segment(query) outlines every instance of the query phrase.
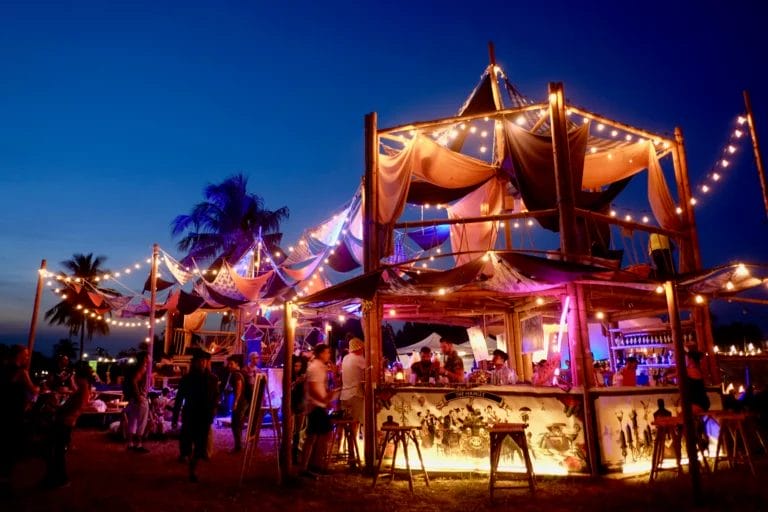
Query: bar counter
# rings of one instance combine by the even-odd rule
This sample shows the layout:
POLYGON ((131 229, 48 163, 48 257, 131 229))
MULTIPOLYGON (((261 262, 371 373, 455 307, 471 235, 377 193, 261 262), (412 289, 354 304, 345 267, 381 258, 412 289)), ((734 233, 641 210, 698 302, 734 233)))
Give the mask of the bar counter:
MULTIPOLYGON (((585 438, 584 393, 582 388, 535 387, 528 385, 490 386, 439 386, 383 385, 376 390, 376 404, 377 432, 386 421, 417 427, 426 470, 440 472, 489 470, 489 426, 497 422, 528 423, 527 438, 535 472, 540 475, 590 474, 591 464, 585 438)), ((649 469, 654 432, 650 424, 659 398, 664 399, 667 407, 673 414, 679 414, 679 394, 676 387, 624 387, 591 389, 589 395, 596 426, 594 430, 599 460, 597 464, 600 471, 643 471, 649 469)), ((522 455, 518 447, 508 440, 503 448, 499 471, 521 471, 524 467, 522 455)), ((713 387, 709 394, 713 409, 719 409, 720 396, 713 387)), ((397 466, 405 467, 405 462, 398 453, 397 466)))

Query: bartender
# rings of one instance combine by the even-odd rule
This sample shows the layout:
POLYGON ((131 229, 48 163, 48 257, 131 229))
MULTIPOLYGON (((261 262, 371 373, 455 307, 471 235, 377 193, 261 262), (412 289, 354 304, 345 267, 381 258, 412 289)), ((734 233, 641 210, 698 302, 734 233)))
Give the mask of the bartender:
POLYGON ((444 360, 443 367, 440 371, 440 375, 446 377, 450 383, 464 383, 464 370, 463 361, 454 348, 453 342, 446 338, 441 338, 440 343, 441 350, 444 356, 444 360))
POLYGON ((411 366, 411 374, 415 376, 415 383, 435 383, 438 377, 439 361, 433 362, 431 349, 427 346, 423 346, 420 350, 420 360, 412 365, 411 366))
POLYGON ((495 349, 492 354, 492 362, 493 366, 491 379, 491 383, 495 385, 500 385, 515 384, 517 381, 517 377, 513 369, 510 368, 507 363, 508 359, 508 354, 500 349, 495 349))

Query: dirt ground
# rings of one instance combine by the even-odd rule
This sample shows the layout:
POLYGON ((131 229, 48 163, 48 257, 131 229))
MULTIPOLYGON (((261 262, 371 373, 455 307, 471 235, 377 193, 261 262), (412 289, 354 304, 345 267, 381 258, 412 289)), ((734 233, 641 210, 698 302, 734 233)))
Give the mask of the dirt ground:
POLYGON ((200 483, 189 483, 186 478, 186 467, 176 461, 178 446, 175 440, 148 443, 149 454, 129 453, 121 443, 111 440, 105 432, 96 430, 78 430, 69 457, 71 486, 56 490, 42 490, 38 485, 44 466, 39 459, 28 459, 18 466, 14 474, 15 496, 9 501, 0 501, 0 510, 57 512, 62 511, 126 512, 143 511, 327 511, 451 511, 474 512, 489 510, 541 511, 662 510, 768 511, 768 486, 764 485, 768 462, 758 461, 758 479, 739 469, 722 471, 714 475, 705 475, 703 506, 692 506, 689 480, 669 476, 649 486, 647 476, 622 479, 557 478, 539 479, 537 492, 532 496, 527 490, 499 491, 494 504, 489 501, 487 475, 478 474, 431 478, 429 487, 418 477, 412 495, 401 476, 392 483, 385 477, 371 490, 371 478, 341 469, 316 480, 297 478, 284 485, 277 485, 276 449, 272 441, 263 441, 242 486, 238 485, 243 457, 227 453, 232 439, 228 429, 215 429, 216 452, 211 461, 200 463, 200 483))

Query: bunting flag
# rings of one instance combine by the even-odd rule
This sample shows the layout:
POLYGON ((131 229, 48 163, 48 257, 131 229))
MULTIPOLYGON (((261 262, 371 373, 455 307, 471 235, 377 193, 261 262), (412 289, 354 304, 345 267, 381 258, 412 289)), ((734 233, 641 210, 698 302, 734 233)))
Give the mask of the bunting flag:
POLYGON ((104 300, 111 310, 120 314, 124 308, 129 304, 133 297, 129 296, 118 296, 114 297, 104 297, 104 300))
POLYGON ((195 276, 193 273, 188 271, 175 259, 166 252, 161 249, 162 255, 163 255, 162 260, 168 270, 173 277, 179 284, 184 285, 195 276))

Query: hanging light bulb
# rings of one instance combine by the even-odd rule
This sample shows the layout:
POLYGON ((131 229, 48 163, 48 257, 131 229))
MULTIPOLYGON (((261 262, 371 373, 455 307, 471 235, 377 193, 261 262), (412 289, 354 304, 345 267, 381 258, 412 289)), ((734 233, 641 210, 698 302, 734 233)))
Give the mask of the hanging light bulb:
POLYGON ((600 122, 597 126, 597 130, 599 131, 603 131, 605 127, 605 125, 601 123, 600 122))
POLYGON ((739 138, 743 136, 743 132, 742 131, 737 129, 737 130, 734 131, 734 134, 736 138, 739 138))
POLYGON ((545 302, 544 298, 540 297, 537 297, 535 303, 540 306, 544 304, 545 302))
POLYGON ((642 222, 644 223, 648 223, 650 219, 648 219, 650 218, 646 215, 642 217, 642 222))
POLYGON ((737 120, 738 124, 743 125, 747 120, 747 118, 743 116, 738 116, 737 120))
POLYGON ((713 182, 714 181, 719 181, 721 176, 716 172, 715 171, 712 175, 713 182))
POLYGON ((655 290, 655 291, 657 294, 661 294, 664 293, 664 288, 662 285, 658 285, 655 290))
POLYGON ((682 214, 683 211, 681 207, 677 206, 675 210, 678 215, 681 214, 682 214))
POLYGON ((525 116, 521 114, 521 115, 518 116, 515 121, 517 125, 522 126, 524 123, 525 125, 526 120, 525 116))
POLYGON ((710 189, 708 185, 707 186, 706 184, 702 186, 701 189, 703 193, 708 193, 710 189))
POLYGON ((729 154, 733 154, 735 153, 737 148, 735 146, 731 145, 730 144, 727 148, 727 150, 729 154))
POLYGON ((615 130, 612 130, 610 134, 611 134, 612 137, 616 137, 618 135, 618 131, 614 129, 615 130))
POLYGON ((694 299, 696 304, 700 304, 704 303, 704 300, 703 296, 699 295, 696 295, 694 299))
POLYGON ((605 317, 605 313, 602 311, 597 311, 595 315, 596 319, 601 320, 603 320, 605 317))

